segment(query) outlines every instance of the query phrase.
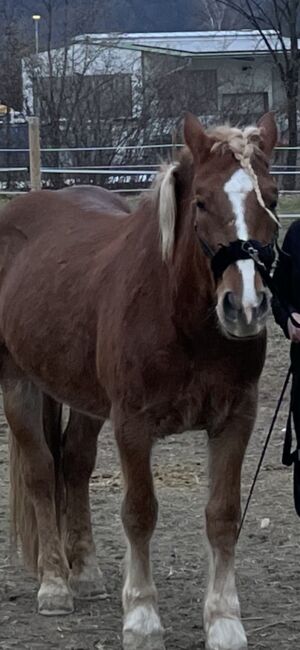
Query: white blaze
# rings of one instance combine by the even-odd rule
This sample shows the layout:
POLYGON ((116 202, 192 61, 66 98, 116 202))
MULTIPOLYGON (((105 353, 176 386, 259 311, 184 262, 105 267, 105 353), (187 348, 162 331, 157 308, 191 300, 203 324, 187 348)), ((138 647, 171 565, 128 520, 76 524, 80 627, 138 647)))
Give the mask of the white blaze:
MULTIPOLYGON (((249 240, 249 235, 245 217, 245 204, 247 196, 254 188, 253 182, 250 176, 242 169, 238 169, 225 184, 224 189, 231 203, 235 219, 237 235, 238 239, 245 240, 249 240)), ((241 260, 236 263, 242 276, 243 282, 243 287, 242 302, 245 310, 249 309, 257 304, 257 295, 255 287, 255 268, 253 260, 241 260)))

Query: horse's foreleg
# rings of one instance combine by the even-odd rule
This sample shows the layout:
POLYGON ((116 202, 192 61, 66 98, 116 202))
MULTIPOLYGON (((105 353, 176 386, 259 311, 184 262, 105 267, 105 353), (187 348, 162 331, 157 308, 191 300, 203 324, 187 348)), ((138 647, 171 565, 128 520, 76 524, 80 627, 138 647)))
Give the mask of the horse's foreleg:
POLYGON ((71 410, 68 424, 64 436, 63 469, 66 492, 66 551, 71 570, 69 583, 75 597, 91 599, 105 597, 106 593, 102 574, 97 564, 96 553, 92 532, 89 497, 89 480, 95 465, 97 450, 97 438, 103 422, 71 410))
POLYGON ((126 563, 126 573, 123 594, 124 619, 123 636, 123 650, 164 650, 163 632, 158 613, 157 604, 157 594, 152 575, 150 557, 150 542, 156 524, 158 507, 154 492, 150 458, 152 445, 150 437, 141 424, 140 430, 135 426, 131 429, 122 426, 116 428, 116 434, 121 460, 125 486, 125 494, 122 509, 122 520, 128 543, 126 563))
POLYGON ((207 533, 210 550, 210 573, 204 611, 204 624, 206 635, 207 650, 239 650, 247 648, 247 639, 240 618, 240 607, 235 583, 234 564, 235 547, 240 519, 240 484, 242 464, 247 444, 254 424, 256 408, 256 389, 247 400, 242 399, 236 411, 228 420, 223 430, 211 436, 209 442, 209 448, 210 492, 206 512, 207 533))

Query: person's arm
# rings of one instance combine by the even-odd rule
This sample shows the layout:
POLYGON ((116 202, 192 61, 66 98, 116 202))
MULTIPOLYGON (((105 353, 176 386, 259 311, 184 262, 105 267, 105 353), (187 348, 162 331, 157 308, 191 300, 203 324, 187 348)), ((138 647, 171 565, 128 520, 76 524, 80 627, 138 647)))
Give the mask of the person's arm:
POLYGON ((278 295, 272 297, 272 309, 275 320, 282 329, 286 337, 290 340, 289 315, 297 311, 293 308, 292 285, 292 253, 293 229, 290 228, 284 240, 281 252, 280 252, 274 274, 274 281, 278 295))

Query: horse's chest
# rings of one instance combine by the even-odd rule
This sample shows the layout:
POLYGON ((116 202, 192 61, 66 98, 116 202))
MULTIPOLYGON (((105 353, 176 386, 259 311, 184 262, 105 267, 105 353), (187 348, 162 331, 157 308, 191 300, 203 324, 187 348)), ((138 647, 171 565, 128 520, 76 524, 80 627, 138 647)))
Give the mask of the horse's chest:
POLYGON ((140 404, 140 408, 150 416, 155 430, 158 436, 163 436, 174 433, 178 433, 191 429, 209 428, 212 422, 226 417, 235 394, 234 374, 222 359, 211 358, 201 348, 201 354, 190 356, 180 346, 173 348, 167 348, 151 355, 146 362, 140 368, 139 381, 134 382, 134 396, 140 404))
POLYGON ((163 393, 163 388, 157 392, 153 412, 155 420, 155 427, 158 436, 163 436, 174 433, 179 433, 193 429, 207 428, 214 411, 220 409, 225 412, 226 406, 226 399, 222 397, 222 392, 221 387, 217 383, 212 387, 209 376, 204 373, 199 373, 189 382, 181 384, 179 381, 176 389, 171 394, 167 392, 163 393))

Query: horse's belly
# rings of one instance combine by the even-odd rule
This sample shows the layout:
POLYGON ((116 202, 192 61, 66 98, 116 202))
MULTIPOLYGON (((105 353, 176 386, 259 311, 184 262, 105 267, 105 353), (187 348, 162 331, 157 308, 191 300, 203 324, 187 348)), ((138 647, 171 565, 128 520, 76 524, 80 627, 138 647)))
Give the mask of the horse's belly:
POLYGON ((39 377, 33 377, 34 383, 40 387, 42 391, 50 395, 59 402, 64 404, 77 411, 98 418, 108 418, 110 413, 110 403, 104 390, 97 385, 97 389, 95 392, 90 390, 83 385, 78 386, 74 389, 72 385, 66 386, 60 386, 55 383, 52 386, 51 382, 44 382, 39 375, 39 377))
MULTIPOLYGON (((76 410, 96 417, 107 418, 110 412, 110 402, 105 390, 99 383, 95 369, 95 364, 87 357, 81 357, 79 351, 67 354, 56 350, 49 351, 46 346, 37 354, 34 344, 31 350, 32 339, 27 339, 26 345, 20 346, 15 341, 5 345, 8 353, 9 365, 13 363, 20 371, 45 393, 51 396, 60 403, 64 403, 76 410)), ((39 337, 35 338, 35 345, 39 337)), ((3 371, 5 375, 5 365, 3 371)))

